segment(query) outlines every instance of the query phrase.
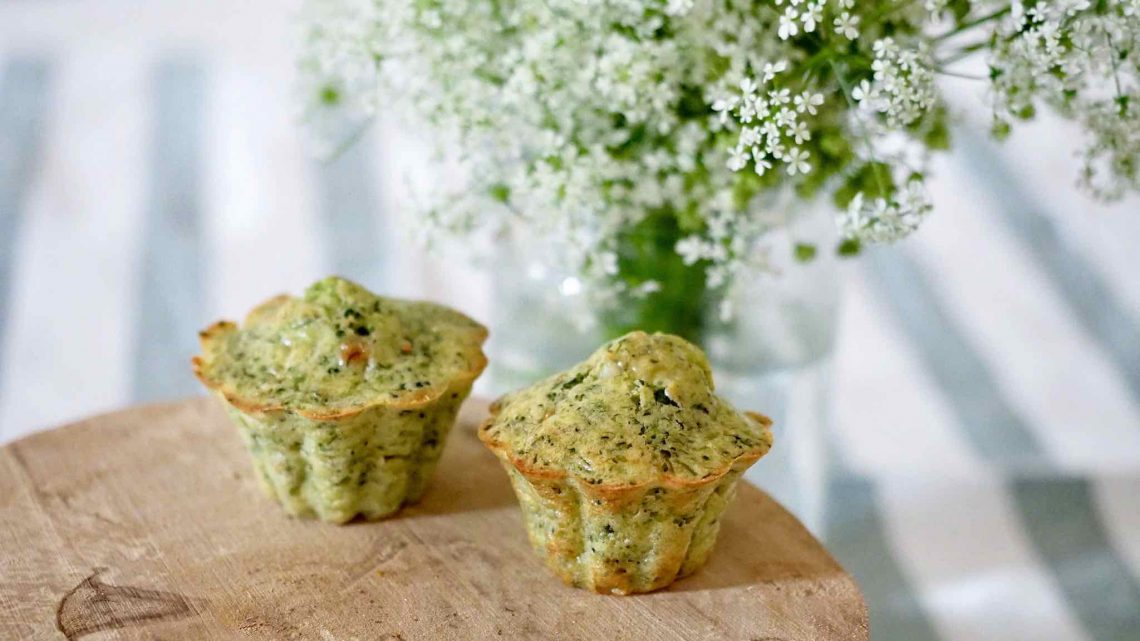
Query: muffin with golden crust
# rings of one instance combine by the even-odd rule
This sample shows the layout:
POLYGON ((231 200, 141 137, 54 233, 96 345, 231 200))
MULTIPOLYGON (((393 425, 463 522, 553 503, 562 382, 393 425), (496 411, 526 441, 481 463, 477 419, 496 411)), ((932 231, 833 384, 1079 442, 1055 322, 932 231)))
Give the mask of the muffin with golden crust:
POLYGON ((437 304, 380 297, 349 281, 332 276, 314 284, 300 297, 278 296, 253 309, 240 327, 233 322, 220 321, 200 333, 202 353, 191 361, 196 376, 223 401, 249 449, 261 487, 290 513, 342 524, 359 514, 369 520, 383 517, 420 498, 433 471, 460 406, 487 362, 481 348, 487 329, 460 313, 437 304))
POLYGON ((710 365, 701 350, 676 336, 634 332, 604 345, 583 363, 525 389, 505 395, 492 405, 490 417, 479 427, 479 438, 502 460, 520 503, 531 543, 555 573, 567 583, 600 592, 624 594, 656 590, 698 569, 708 558, 716 538, 721 514, 732 499, 739 476, 772 447, 771 420, 756 413, 739 412, 715 393, 710 365))

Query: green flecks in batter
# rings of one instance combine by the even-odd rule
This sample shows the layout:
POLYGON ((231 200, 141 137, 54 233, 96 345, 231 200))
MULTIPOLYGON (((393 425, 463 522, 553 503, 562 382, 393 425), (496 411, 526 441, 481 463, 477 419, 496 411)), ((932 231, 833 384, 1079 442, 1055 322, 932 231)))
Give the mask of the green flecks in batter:
POLYGON ((340 277, 329 277, 314 284, 300 297, 282 297, 271 301, 254 310, 240 328, 231 326, 203 345, 202 375, 211 384, 251 403, 293 410, 336 410, 382 402, 424 389, 442 390, 458 378, 472 379, 483 365, 478 347, 486 333, 482 327, 462 314, 437 304, 384 298, 340 277))
POLYGON ((772 443, 768 428, 739 412, 715 393, 711 370, 705 355, 696 347, 676 336, 635 332, 606 344, 580 365, 500 399, 500 409, 487 434, 505 445, 515 458, 537 468, 563 470, 589 484, 617 484, 636 483, 665 474, 697 481, 719 472, 737 457, 753 452, 764 453, 772 443))

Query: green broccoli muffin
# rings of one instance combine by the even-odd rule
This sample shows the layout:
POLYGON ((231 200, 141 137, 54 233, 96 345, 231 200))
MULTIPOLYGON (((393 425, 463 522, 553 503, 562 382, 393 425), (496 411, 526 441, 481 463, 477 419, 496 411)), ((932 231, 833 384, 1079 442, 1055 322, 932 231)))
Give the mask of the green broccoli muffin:
POLYGON ((252 310, 241 326, 224 320, 199 333, 202 353, 191 360, 196 376, 223 401, 249 449, 262 489, 292 514, 341 524, 360 514, 367 519, 379 519, 420 498, 433 471, 460 406, 487 362, 481 348, 488 330, 463 314, 438 304, 383 298, 343 278, 329 277, 310 286, 301 297, 277 296, 252 310))
POLYGON ((497 400, 479 431, 480 438, 503 462, 521 505, 530 540, 554 572, 569 584, 602 592, 624 594, 656 590, 696 570, 707 560, 719 529, 719 518, 733 497, 739 476, 772 447, 771 421, 758 413, 739 412, 715 393, 710 365, 701 350, 677 336, 634 332, 606 344, 580 365, 497 400))

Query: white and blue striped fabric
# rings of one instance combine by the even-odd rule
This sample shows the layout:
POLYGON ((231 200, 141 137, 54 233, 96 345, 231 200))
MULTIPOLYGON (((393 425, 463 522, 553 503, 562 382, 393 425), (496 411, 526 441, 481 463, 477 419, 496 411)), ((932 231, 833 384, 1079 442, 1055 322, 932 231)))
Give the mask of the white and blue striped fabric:
MULTIPOLYGON (((964 129, 953 154, 939 162, 933 188, 940 209, 921 232, 900 247, 876 250, 848 266, 835 372, 834 448, 841 460, 828 497, 825 543, 860 581, 870 605, 873 637, 889 641, 1065 640, 1124 641, 1140 637, 1140 200, 1103 207, 1073 191, 1075 132, 1061 123, 1043 120, 999 147, 964 129)), ((419 255, 398 231, 409 224, 395 202, 403 167, 421 153, 398 129, 380 122, 358 146, 327 167, 309 161, 294 124, 288 46, 292 2, 246 1, 0 0, 0 443, 98 411, 199 393, 187 366, 200 327, 217 318, 237 316, 254 301, 336 271, 389 294, 439 299, 486 319, 489 283, 463 263, 419 255)), ((964 104, 979 101, 981 88, 955 89, 964 104)))

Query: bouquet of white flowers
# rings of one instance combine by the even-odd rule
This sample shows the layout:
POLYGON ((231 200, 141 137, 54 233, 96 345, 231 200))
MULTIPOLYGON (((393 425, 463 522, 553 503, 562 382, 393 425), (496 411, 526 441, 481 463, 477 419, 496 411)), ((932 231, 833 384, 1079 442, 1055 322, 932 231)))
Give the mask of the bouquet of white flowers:
MULTIPOLYGON (((756 204, 765 193, 791 190, 806 199, 823 193, 835 201, 842 253, 855 253, 863 242, 892 242, 914 231, 933 208, 924 188, 929 153, 948 148, 947 113, 936 80, 973 52, 986 57, 994 133, 1000 137, 1043 105, 1080 124, 1086 135, 1080 184, 1100 197, 1115 198, 1140 185, 1140 0, 991 1, 987 0, 435 0, 310 0, 305 15, 306 38, 300 66, 306 98, 306 116, 316 133, 335 147, 344 113, 364 118, 395 98, 431 124, 465 168, 468 184, 429 207, 426 217, 440 231, 465 234, 477 228, 521 225, 564 240, 562 257, 616 300, 634 301, 642 313, 629 324, 695 335, 693 300, 711 301, 725 292, 741 269, 754 265, 773 220, 756 204)), ((816 247, 798 247, 802 259, 813 257, 816 247)))

